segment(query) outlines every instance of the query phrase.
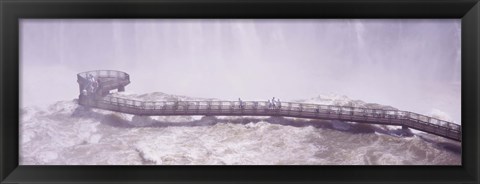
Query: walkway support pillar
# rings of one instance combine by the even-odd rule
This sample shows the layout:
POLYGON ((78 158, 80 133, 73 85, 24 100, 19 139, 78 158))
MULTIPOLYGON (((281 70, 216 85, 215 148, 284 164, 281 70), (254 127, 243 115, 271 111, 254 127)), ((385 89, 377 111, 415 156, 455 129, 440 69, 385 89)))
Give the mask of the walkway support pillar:
POLYGON ((122 86, 117 89, 119 93, 120 92, 124 92, 125 90, 125 86, 122 86))
POLYGON ((406 131, 410 129, 406 126, 404 124, 402 127, 402 130, 406 131))

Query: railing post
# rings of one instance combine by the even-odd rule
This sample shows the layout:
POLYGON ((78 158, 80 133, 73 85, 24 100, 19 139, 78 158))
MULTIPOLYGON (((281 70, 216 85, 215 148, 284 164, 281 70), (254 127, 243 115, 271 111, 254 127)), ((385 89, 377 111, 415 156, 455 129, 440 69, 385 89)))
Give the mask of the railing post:
POLYGON ((365 121, 367 118, 367 109, 365 108, 363 108, 363 115, 365 121))
POLYGON ((199 111, 199 102, 197 101, 194 102, 196 112, 198 115, 199 111))
POLYGON ((292 110, 292 104, 290 103, 288 103, 288 113, 287 113, 289 116, 292 110))
POLYGON ((299 108, 300 106, 300 112, 299 113, 300 115, 303 114, 303 104, 300 103, 299 108))

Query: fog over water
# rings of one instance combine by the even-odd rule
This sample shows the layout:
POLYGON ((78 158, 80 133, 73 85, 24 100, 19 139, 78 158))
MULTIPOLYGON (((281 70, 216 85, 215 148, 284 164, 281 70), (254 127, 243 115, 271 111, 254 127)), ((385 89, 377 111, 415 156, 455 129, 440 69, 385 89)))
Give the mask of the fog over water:
POLYGON ((396 127, 321 120, 304 120, 276 117, 253 118, 249 117, 140 117, 79 106, 76 100, 79 94, 76 74, 84 71, 104 69, 120 70, 130 74, 131 82, 126 88, 126 92, 112 94, 122 97, 142 100, 195 99, 213 98, 227 100, 266 100, 275 97, 285 101, 297 101, 322 104, 375 103, 461 123, 460 20, 388 20, 357 20, 353 19, 325 20, 192 19, 118 20, 62 20, 22 19, 20 23, 20 165, 88 165, 93 164, 112 165, 178 164, 304 164, 337 165, 461 165, 461 143, 419 132, 409 133, 396 127))
POLYGON ((114 69, 130 73, 132 82, 126 90, 135 93, 145 93, 159 91, 174 94, 234 100, 240 97, 246 100, 266 100, 274 96, 284 100, 312 97, 322 94, 338 94, 361 100, 394 106, 401 109, 426 114, 436 110, 449 114, 456 122, 460 124, 460 20, 229 20, 32 20, 26 19, 21 21, 21 106, 46 105, 56 101, 76 98, 78 94, 75 74, 83 71, 101 69, 114 69))

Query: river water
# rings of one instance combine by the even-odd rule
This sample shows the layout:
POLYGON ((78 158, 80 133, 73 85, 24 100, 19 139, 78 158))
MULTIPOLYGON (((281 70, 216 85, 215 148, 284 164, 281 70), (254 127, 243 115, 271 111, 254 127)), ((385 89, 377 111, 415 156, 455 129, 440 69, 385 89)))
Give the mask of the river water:
MULTIPOLYGON (((461 165, 461 144, 444 138, 415 131, 413 135, 401 136, 402 132, 401 127, 360 124, 348 122, 312 120, 276 117, 211 117, 193 116, 141 117, 95 109, 90 109, 77 105, 75 100, 60 101, 45 108, 28 107, 21 110, 20 134, 20 165, 27 165, 311 165, 461 165)), ((161 93, 153 93, 142 95, 116 95, 125 97, 148 100, 160 100, 174 97, 161 93)), ((337 98, 329 102, 340 103, 346 99, 337 98)), ((330 99, 323 97, 323 102, 327 103, 330 99)))

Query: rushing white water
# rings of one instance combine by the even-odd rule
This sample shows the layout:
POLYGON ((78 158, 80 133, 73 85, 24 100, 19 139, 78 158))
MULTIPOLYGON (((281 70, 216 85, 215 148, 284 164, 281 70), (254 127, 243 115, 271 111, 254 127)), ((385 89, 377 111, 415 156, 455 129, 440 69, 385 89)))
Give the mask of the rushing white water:
MULTIPOLYGON (((461 165, 461 144, 436 136, 418 132, 411 135, 394 126, 380 126, 347 122, 312 120, 276 117, 218 117, 184 116, 142 117, 95 109, 90 109, 77 105, 76 100, 61 101, 44 108, 29 107, 21 109, 20 135, 20 165, 162 165, 166 164, 183 165, 225 164, 230 165, 287 165, 294 164, 335 165, 461 165), (406 133, 407 136, 399 136, 406 133)), ((314 98, 299 101, 327 104, 352 104, 390 108, 382 105, 365 103, 359 100, 352 100, 345 96, 333 95, 321 95, 314 98)), ((176 96, 158 92, 148 94, 138 95, 123 93, 112 94, 116 96, 145 100, 198 99, 184 96, 176 96)), ((436 117, 449 116, 442 112, 435 112, 436 117)))

